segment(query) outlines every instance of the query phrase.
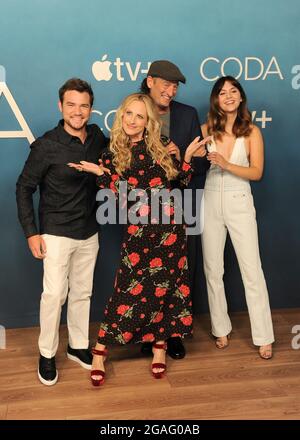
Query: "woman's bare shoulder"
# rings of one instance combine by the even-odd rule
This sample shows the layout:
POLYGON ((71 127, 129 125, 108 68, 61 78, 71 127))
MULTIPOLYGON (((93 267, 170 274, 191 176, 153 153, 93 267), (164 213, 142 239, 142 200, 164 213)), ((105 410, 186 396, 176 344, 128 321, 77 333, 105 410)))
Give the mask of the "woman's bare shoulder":
POLYGON ((250 135, 249 134, 250 139, 253 138, 261 137, 262 135, 260 128, 256 125, 255 124, 251 124, 250 126, 251 130, 250 135))

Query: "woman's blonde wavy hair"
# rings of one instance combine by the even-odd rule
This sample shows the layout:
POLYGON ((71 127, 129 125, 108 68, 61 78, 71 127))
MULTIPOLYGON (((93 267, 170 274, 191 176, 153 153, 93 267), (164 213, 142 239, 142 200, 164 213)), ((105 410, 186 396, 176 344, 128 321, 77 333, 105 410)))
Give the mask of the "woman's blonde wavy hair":
POLYGON ((157 161, 164 170, 169 181, 170 180, 175 179, 178 174, 173 162, 172 158, 168 152, 166 147, 160 142, 161 124, 158 113, 152 100, 149 96, 139 93, 129 95, 125 98, 117 110, 111 133, 110 147, 109 147, 113 154, 113 159, 112 161, 118 174, 122 175, 123 172, 130 167, 131 163, 132 155, 129 136, 124 132, 122 125, 122 119, 125 112, 128 107, 132 102, 137 101, 143 102, 146 108, 147 118, 147 123, 145 129, 145 133, 144 137, 147 149, 154 161, 157 161))

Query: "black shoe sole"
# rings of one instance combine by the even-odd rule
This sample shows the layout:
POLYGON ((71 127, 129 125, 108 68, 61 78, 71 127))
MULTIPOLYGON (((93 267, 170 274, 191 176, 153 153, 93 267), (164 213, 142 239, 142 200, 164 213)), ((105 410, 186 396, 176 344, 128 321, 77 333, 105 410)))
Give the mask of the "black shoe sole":
POLYGON ((176 360, 183 359, 185 357, 186 353, 180 354, 170 353, 167 349, 167 353, 169 357, 170 356, 172 359, 176 360))
POLYGON ((47 380, 42 377, 39 371, 39 368, 38 371, 38 377, 41 383, 47 386, 52 386, 56 384, 58 379, 58 372, 56 369, 56 377, 52 380, 47 380))
POLYGON ((77 357, 68 353, 67 354, 68 359, 72 360, 72 361, 76 362, 84 368, 88 370, 91 370, 92 367, 91 364, 84 363, 83 361, 82 361, 77 357))

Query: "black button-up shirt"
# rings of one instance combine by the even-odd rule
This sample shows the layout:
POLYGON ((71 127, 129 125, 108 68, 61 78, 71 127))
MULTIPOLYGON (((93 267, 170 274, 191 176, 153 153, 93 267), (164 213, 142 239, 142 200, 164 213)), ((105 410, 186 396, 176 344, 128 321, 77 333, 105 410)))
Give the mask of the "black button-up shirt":
POLYGON ((69 134, 63 129, 63 121, 59 122, 58 126, 33 142, 31 146, 31 151, 17 182, 17 202, 19 219, 27 238, 38 233, 62 236, 77 239, 87 239, 98 231, 98 225, 96 219, 96 198, 97 188, 94 175, 83 172, 79 172, 73 168, 68 167, 67 163, 72 162, 78 163, 83 160, 91 162, 98 163, 102 151, 106 146, 107 140, 97 125, 93 124, 87 126, 87 137, 84 145, 80 139, 69 134), (33 194, 39 186, 40 191, 39 210, 39 232, 35 220, 33 202, 33 194))

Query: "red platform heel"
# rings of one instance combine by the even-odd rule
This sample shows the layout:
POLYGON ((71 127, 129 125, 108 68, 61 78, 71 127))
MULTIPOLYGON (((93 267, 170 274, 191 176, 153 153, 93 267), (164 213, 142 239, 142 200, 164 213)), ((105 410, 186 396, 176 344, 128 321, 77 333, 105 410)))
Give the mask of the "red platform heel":
MULTIPOLYGON (((105 379, 105 371, 101 370, 92 370, 90 374, 91 374, 91 380, 93 386, 99 386, 103 384, 105 379), (92 376, 101 376, 101 378, 99 379, 94 379, 92 376)), ((92 354, 98 356, 103 356, 103 362, 104 362, 107 355, 107 349, 102 350, 98 350, 94 348, 92 350, 92 354)))
MULTIPOLYGON (((153 375, 155 379, 162 379, 166 371, 167 367, 165 363, 152 363, 151 367, 152 369, 152 375, 153 375), (159 372, 154 372, 153 370, 158 368, 161 369, 163 369, 163 371, 159 372)), ((152 348, 167 350, 167 345, 166 343, 162 344, 158 344, 154 343, 152 346, 152 348)))

